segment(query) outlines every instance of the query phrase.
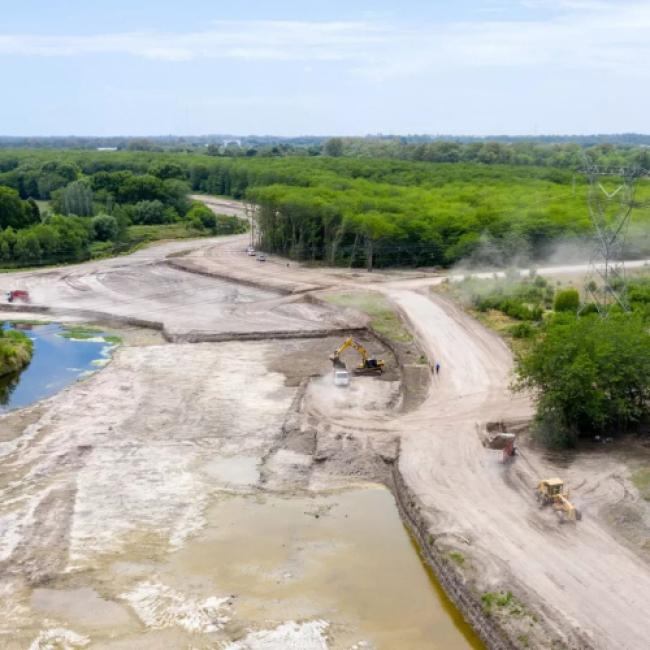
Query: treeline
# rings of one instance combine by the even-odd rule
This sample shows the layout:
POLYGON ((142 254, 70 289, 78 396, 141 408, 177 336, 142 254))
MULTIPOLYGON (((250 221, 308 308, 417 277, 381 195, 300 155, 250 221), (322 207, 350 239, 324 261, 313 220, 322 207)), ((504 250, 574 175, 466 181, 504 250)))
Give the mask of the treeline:
MULTIPOLYGON (((498 266, 529 263, 547 258, 559 240, 581 244, 592 231, 585 200, 585 184, 568 172, 550 168, 408 163, 394 161, 327 159, 298 162, 287 159, 280 161, 215 162, 212 167, 194 166, 190 172, 194 184, 203 191, 249 199, 259 205, 260 240, 264 248, 296 259, 319 261, 334 265, 381 267, 397 265, 414 266, 449 266, 463 260, 472 265, 498 266)), ((635 211, 635 223, 643 225, 630 253, 642 256, 650 251, 646 225, 650 216, 647 205, 648 184, 640 183, 637 196, 646 207, 635 211)))
POLYGON ((43 162, 20 162, 16 166, 13 160, 0 157, 0 169, 10 168, 0 175, 0 264, 5 267, 28 266, 80 261, 123 251, 155 235, 146 228, 165 227, 164 234, 173 237, 209 234, 224 234, 242 232, 246 225, 231 217, 216 215, 202 204, 189 199, 190 186, 183 169, 179 164, 162 162, 155 165, 134 165, 134 170, 98 171, 87 175, 74 161, 53 159, 46 155, 43 162), (37 201, 47 201, 42 211, 37 201), (131 231, 138 231, 139 241, 132 236, 131 231))
POLYGON ((170 153, 181 153, 233 158, 270 157, 323 157, 378 158, 422 162, 466 163, 487 165, 504 164, 522 166, 549 166, 564 169, 577 170, 583 166, 583 152, 599 165, 639 165, 650 168, 650 136, 635 134, 622 135, 513 137, 501 136, 491 138, 463 137, 442 137, 422 135, 394 136, 281 138, 269 136, 234 137, 225 135, 181 137, 167 136, 144 138, 16 138, 0 137, 0 150, 13 148, 87 150, 107 148, 123 151, 141 151, 155 154, 170 153))
MULTIPOLYGON (((286 145, 293 146, 321 146, 336 135, 308 135, 295 137, 221 134, 206 134, 204 135, 180 136, 170 135, 137 137, 115 136, 0 136, 0 148, 92 149, 103 148, 114 148, 127 149, 131 142, 145 142, 165 148, 188 145, 193 147, 214 144, 233 142, 246 146, 286 145)), ((396 135, 373 134, 355 138, 361 140, 381 140, 396 141, 406 144, 425 144, 435 142, 457 142, 461 143, 492 142, 508 143, 529 142, 539 144, 566 144, 571 143, 587 146, 593 146, 599 144, 611 144, 627 146, 650 146, 650 135, 634 133, 615 134, 567 135, 520 135, 516 136, 504 135, 475 136, 446 134, 418 134, 396 135)))
POLYGON ((547 166, 576 171, 584 166, 584 153, 597 164, 610 166, 637 165, 650 169, 650 154, 646 146, 624 145, 607 142, 585 145, 572 142, 547 144, 539 141, 525 140, 510 142, 472 140, 464 142, 459 141, 405 142, 400 139, 339 138, 327 141, 322 149, 325 154, 343 157, 366 158, 387 158, 425 162, 474 163, 489 165, 501 164, 523 166, 547 166))
MULTIPOLYGON (((229 196, 259 204, 258 235, 262 248, 300 260, 357 267, 418 266, 449 266, 462 260, 474 265, 509 265, 545 259, 559 240, 580 243, 591 231, 583 179, 569 170, 551 167, 449 163, 432 163, 321 156, 306 158, 220 157, 186 154, 160 154, 149 152, 48 152, 26 150, 0 153, 0 184, 13 189, 21 201, 50 200, 52 212, 83 217, 113 216, 119 224, 201 223, 201 217, 186 196, 190 191, 229 196)), ((633 256, 650 253, 647 224, 650 191, 647 182, 640 182, 636 196, 641 207, 634 214, 633 256)))

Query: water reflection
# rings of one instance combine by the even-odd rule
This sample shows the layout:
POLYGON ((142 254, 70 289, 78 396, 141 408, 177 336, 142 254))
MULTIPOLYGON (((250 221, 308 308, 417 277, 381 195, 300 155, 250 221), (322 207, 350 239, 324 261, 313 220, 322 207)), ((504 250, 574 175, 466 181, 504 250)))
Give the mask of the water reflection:
POLYGON ((4 328, 22 329, 34 342, 34 352, 31 363, 21 371, 0 377, 0 412, 26 406, 40 400, 50 397, 80 377, 95 371, 108 359, 114 347, 104 341, 101 334, 93 335, 92 339, 80 340, 64 338, 65 329, 58 324, 38 325, 22 323, 5 323, 4 328))
POLYGON ((18 385, 22 373, 25 369, 21 371, 6 374, 0 377, 0 407, 4 407, 8 405, 12 395, 18 385))

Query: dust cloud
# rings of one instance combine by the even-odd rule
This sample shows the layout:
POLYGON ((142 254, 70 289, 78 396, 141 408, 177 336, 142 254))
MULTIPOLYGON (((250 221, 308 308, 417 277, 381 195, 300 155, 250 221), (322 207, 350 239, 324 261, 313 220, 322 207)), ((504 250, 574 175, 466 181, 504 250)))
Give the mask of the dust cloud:
POLYGON ((350 373, 350 385, 345 387, 335 386, 333 382, 333 377, 329 374, 314 380, 310 383, 307 393, 307 399, 324 411, 330 410, 363 411, 385 410, 391 408, 398 397, 400 388, 399 382, 383 381, 376 377, 357 377, 350 373))

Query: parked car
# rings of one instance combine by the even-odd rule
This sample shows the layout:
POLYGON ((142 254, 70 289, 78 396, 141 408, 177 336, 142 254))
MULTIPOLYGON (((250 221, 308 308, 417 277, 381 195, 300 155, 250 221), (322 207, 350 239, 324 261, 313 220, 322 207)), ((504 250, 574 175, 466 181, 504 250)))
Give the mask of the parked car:
POLYGON ((264 254, 260 254, 257 259, 261 262, 265 262, 266 260, 266 258, 264 254))
POLYGON ((254 256, 255 254, 255 248, 251 246, 247 248, 247 254, 250 256, 254 256))

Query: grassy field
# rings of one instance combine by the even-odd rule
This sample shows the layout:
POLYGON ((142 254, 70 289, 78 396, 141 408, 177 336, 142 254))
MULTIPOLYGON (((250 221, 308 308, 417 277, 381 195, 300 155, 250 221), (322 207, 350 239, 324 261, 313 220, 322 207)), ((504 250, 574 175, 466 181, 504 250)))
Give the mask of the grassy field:
POLYGON ((402 343, 409 343, 414 339, 402 323, 388 300, 380 294, 358 292, 326 297, 327 301, 343 306, 355 308, 368 314, 371 318, 371 324, 377 331, 394 341, 402 343))
POLYGON ((35 200, 36 203, 42 216, 46 211, 49 211, 51 202, 47 200, 35 200))
POLYGON ((128 228, 128 237, 129 241, 152 241, 213 236, 215 235, 208 231, 203 231, 197 230, 183 223, 175 223, 173 224, 151 225, 133 225, 128 228))
POLYGON ((95 328, 82 326, 64 326, 65 332, 60 335, 63 338, 78 340, 89 340, 97 338, 101 338, 106 342, 111 344, 118 345, 122 343, 121 337, 114 335, 108 335, 103 330, 95 328))

